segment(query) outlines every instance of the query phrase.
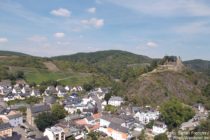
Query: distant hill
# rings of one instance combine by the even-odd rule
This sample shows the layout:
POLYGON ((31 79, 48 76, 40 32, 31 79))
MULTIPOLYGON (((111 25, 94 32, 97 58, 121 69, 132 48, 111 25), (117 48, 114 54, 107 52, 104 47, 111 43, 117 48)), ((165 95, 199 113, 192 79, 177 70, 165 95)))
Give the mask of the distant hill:
POLYGON ((123 60, 121 60, 120 61, 124 61, 124 63, 129 63, 127 64, 133 63, 150 62, 151 60, 152 59, 146 56, 140 55, 139 55, 125 51, 117 50, 109 50, 105 51, 101 51, 86 53, 79 53, 71 55, 66 55, 62 56, 52 57, 53 59, 64 60, 69 60, 77 62, 86 61, 89 63, 95 63, 99 62, 115 60, 115 61, 119 61, 119 60, 119 59, 123 58, 123 60))
POLYGON ((210 61, 198 59, 194 60, 185 61, 184 63, 186 66, 199 72, 205 73, 209 75, 210 77, 210 61))
POLYGON ((102 51, 87 53, 79 53, 71 55, 69 55, 54 57, 51 59, 56 60, 60 60, 64 61, 68 60, 71 64, 72 68, 75 70, 84 70, 90 72, 92 71, 99 72, 109 75, 115 78, 120 78, 120 76, 123 70, 125 70, 128 66, 132 66, 142 64, 150 64, 152 61, 152 59, 146 56, 134 54, 129 52, 117 50, 109 50, 107 51, 102 51))
POLYGON ((0 51, 0 56, 30 56, 30 55, 23 53, 18 52, 6 51, 0 51))
MULTIPOLYGON (((154 60, 160 61, 160 59, 154 59, 141 55, 119 50, 108 50, 106 51, 102 51, 86 53, 79 53, 71 55, 58 56, 50 58, 35 57, 22 53, 6 51, 0 51, 0 78, 7 73, 13 73, 17 71, 24 71, 27 81, 39 83, 43 81, 63 79, 62 82, 68 84, 81 84, 88 81, 92 78, 92 75, 102 75, 109 78, 98 78, 105 83, 114 80, 125 80, 131 78, 130 82, 133 84, 128 86, 130 87, 135 86, 138 82, 136 84, 131 82, 138 77, 143 73, 150 71, 149 68, 153 63, 154 60)), ((183 62, 189 68, 200 72, 209 73, 209 61, 197 60, 183 62)), ((174 74, 174 77, 177 77, 176 74, 174 74)), ((157 74, 152 77, 155 78, 157 74)))

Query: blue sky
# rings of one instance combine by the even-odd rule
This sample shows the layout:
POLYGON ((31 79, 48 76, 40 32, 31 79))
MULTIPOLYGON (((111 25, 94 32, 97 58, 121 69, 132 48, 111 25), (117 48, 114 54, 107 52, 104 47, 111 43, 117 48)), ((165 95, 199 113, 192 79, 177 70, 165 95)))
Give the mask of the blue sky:
POLYGON ((210 60, 210 4, 209 0, 0 0, 0 50, 6 50, 22 52, 38 56, 53 56, 67 54, 72 54, 78 52, 88 52, 113 49, 116 50, 124 50, 139 54, 146 55, 154 58, 166 55, 176 55, 181 56, 184 60, 200 58, 210 60))

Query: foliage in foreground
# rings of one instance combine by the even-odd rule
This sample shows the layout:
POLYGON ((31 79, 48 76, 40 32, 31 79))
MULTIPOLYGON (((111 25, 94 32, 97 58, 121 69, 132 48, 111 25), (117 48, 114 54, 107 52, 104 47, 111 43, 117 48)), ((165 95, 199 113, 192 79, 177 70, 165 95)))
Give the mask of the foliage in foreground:
POLYGON ((156 135, 154 138, 154 140, 168 140, 168 138, 166 134, 164 133, 162 134, 156 135))
POLYGON ((110 105, 106 105, 105 107, 105 111, 111 112, 112 114, 116 112, 117 111, 117 107, 110 105))
POLYGON ((40 131, 44 131, 45 129, 45 128, 55 125, 58 121, 59 120, 64 118, 66 114, 66 112, 62 106, 58 104, 54 104, 52 107, 51 112, 45 112, 40 114, 36 117, 35 122, 36 125, 40 131))
POLYGON ((46 128, 52 126, 57 123, 56 117, 51 113, 49 111, 48 113, 44 112, 44 113, 39 114, 35 120, 35 123, 37 127, 40 131, 44 131, 45 129, 46 128))
POLYGON ((187 121, 192 118, 195 114, 195 112, 189 107, 183 104, 177 100, 175 99, 171 99, 162 105, 160 111, 161 112, 161 116, 164 121, 167 125, 169 129, 170 130, 174 128, 175 128, 179 127, 182 123, 187 121))

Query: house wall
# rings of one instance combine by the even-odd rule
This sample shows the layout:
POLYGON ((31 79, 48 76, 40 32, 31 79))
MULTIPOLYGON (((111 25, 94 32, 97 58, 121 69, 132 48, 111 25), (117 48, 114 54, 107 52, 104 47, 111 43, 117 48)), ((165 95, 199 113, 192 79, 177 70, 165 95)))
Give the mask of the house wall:
POLYGON ((163 133, 165 133, 167 129, 165 125, 163 128, 155 126, 153 126, 152 132, 156 135, 163 133))
POLYGON ((4 130, 0 131, 0 136, 3 136, 1 137, 6 136, 11 137, 12 135, 12 128, 11 128, 4 130))
POLYGON ((110 122, 103 119, 100 119, 100 126, 104 127, 104 126, 108 127, 110 123, 110 122))
POLYGON ((49 140, 65 140, 65 136, 64 132, 54 132, 54 133, 51 131, 47 129, 46 129, 43 135, 48 137, 49 140))
POLYGON ((108 136, 112 137, 114 140, 127 140, 128 136, 128 134, 124 133, 114 130, 111 128, 107 128, 108 130, 108 136))
POLYGON ((108 104, 114 106, 120 106, 122 102, 120 101, 109 101, 108 104))
POLYGON ((9 123, 12 125, 10 126, 16 127, 21 124, 23 123, 23 117, 18 117, 20 118, 16 118, 9 120, 9 123))
POLYGON ((33 126, 33 120, 31 111, 28 107, 27 109, 27 114, 26 119, 29 124, 33 126))

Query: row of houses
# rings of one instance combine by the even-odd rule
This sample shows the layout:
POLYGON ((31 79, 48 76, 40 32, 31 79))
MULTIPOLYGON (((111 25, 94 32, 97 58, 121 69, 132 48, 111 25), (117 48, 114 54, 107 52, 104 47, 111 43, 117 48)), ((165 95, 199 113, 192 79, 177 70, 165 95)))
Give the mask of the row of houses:
POLYGON ((67 93, 68 92, 79 92, 83 91, 83 88, 80 86, 73 87, 69 86, 64 86, 66 87, 59 85, 55 87, 53 86, 48 86, 44 93, 46 96, 57 95, 59 97, 64 97, 67 93))
MULTIPOLYGON (((107 136, 112 138, 115 140, 128 140, 139 136, 135 134, 140 134, 143 129, 144 129, 144 125, 143 125, 130 115, 113 115, 104 113, 100 114, 101 113, 95 113, 97 114, 83 115, 75 114, 69 115, 63 120, 54 126, 50 128, 47 128, 44 133, 44 136, 46 136, 51 140, 58 138, 58 140, 64 140, 60 137, 63 136, 68 137, 72 136, 76 139, 86 139, 88 133, 93 131, 98 132, 103 136, 107 137, 107 136), (59 130, 54 133, 52 133, 56 130, 59 130)), ((152 129, 152 133, 156 135, 162 133, 166 132, 167 128, 167 127, 164 123, 157 121, 156 120, 152 129)))
POLYGON ((23 118, 22 114, 18 111, 16 111, 2 107, 1 105, 0 107, 0 122, 1 120, 0 127, 0 138, 3 138, 12 137, 13 129, 13 128, 23 124, 23 118))
POLYGON ((72 86, 61 86, 59 85, 55 87, 53 86, 48 86, 44 92, 45 93, 41 93, 37 86, 37 88, 32 87, 32 88, 28 85, 26 83, 22 84, 16 84, 13 86, 9 80, 5 80, 0 82, 0 95, 3 95, 3 100, 7 102, 8 101, 14 100, 17 99, 23 100, 28 97, 32 96, 39 97, 44 94, 44 95, 48 96, 55 95, 59 97, 64 97, 66 96, 68 92, 79 92, 83 91, 83 88, 80 86, 70 87, 72 86))

